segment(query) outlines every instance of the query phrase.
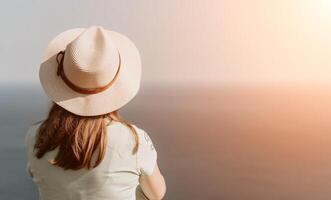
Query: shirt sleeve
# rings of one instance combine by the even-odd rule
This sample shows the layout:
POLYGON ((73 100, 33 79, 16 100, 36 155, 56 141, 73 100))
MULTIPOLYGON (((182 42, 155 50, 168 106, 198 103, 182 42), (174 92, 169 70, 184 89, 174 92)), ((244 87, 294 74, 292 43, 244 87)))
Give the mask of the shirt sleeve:
POLYGON ((149 136, 144 130, 140 129, 138 130, 139 144, 139 145, 137 153, 137 161, 139 173, 146 176, 152 175, 153 172, 157 162, 157 152, 150 137, 149 136))
POLYGON ((29 173, 30 171, 29 153, 29 131, 27 131, 24 139, 24 146, 25 148, 27 161, 26 166, 26 174, 31 174, 29 173))
POLYGON ((27 163, 26 164, 26 173, 31 177, 33 177, 33 173, 31 167, 30 161, 32 156, 34 156, 33 153, 33 141, 36 129, 34 126, 31 126, 26 133, 24 140, 24 144, 26 152, 27 163))

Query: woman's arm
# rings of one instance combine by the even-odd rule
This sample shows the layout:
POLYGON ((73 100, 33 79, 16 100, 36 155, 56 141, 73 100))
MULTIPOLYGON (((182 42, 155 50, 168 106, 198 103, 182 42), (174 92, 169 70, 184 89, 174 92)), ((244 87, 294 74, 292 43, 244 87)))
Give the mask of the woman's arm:
POLYGON ((158 165, 157 163, 152 174, 147 176, 148 175, 141 175, 139 179, 140 186, 142 189, 144 193, 148 198, 150 200, 160 200, 164 197, 166 190, 166 186, 164 178, 159 169, 158 165))

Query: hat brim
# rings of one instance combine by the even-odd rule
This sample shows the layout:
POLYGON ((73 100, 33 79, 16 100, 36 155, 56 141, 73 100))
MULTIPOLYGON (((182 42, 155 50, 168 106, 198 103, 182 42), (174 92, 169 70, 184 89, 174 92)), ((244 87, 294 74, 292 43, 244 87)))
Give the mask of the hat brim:
POLYGON ((92 116, 104 114, 117 110, 132 100, 139 90, 141 75, 141 62, 139 52, 135 45, 125 36, 119 33, 111 31, 107 31, 117 48, 121 56, 121 68, 115 82, 105 91, 95 94, 83 94, 76 92, 67 86, 61 78, 57 74, 57 67, 56 56, 58 52, 64 50, 68 44, 82 33, 86 29, 80 28, 72 29, 61 33, 52 40, 46 50, 39 70, 39 76, 42 87, 49 98, 57 104, 67 110, 75 114, 82 116, 92 116))

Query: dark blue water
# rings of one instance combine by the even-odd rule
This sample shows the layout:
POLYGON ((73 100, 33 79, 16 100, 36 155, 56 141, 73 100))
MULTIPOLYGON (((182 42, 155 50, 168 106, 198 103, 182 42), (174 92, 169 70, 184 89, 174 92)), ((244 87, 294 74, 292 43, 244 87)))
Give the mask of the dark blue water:
MULTIPOLYGON (((217 200, 222 199, 252 199, 256 200, 269 199, 299 200, 312 199, 320 200, 331 198, 331 122, 331 87, 321 86, 271 86, 267 87, 251 86, 196 87, 192 88, 175 86, 145 86, 134 100, 120 112, 129 120, 145 129, 151 136, 158 151, 159 164, 167 182, 167 190, 166 199, 178 200, 199 199, 217 200)), ((37 199, 37 190, 25 172, 25 154, 23 144, 25 132, 30 124, 43 118, 47 111, 47 99, 39 86, 17 86, 10 89, 1 88, 0 113, 1 138, 0 143, 0 200, 28 200, 37 199)))
POLYGON ((9 90, 4 87, 0 89, 2 93, 0 101, 0 125, 1 129, 0 152, 0 162, 1 160, 0 169, 0 199, 3 200, 37 199, 37 192, 35 187, 26 173, 25 166, 26 159, 24 145, 24 137, 27 129, 32 122, 42 118, 47 108, 47 99, 39 88, 34 86, 14 86, 9 90))

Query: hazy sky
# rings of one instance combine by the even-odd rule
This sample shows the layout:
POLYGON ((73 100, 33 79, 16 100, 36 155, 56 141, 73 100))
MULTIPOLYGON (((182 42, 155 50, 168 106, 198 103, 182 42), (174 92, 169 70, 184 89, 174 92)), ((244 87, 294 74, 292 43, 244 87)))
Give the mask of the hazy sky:
POLYGON ((204 83, 208 84, 227 81, 272 81, 328 81, 331 71, 331 0, 323 0, 207 0, 141 0, 137 1, 127 0, 116 1, 110 0, 86 1, 79 0, 71 1, 63 0, 51 1, 33 0, 27 1, 19 0, 1 1, 0 12, 1 33, 0 42, 1 71, 0 76, 1 83, 14 81, 22 83, 28 82, 37 83, 40 58, 49 40, 59 33, 67 29, 78 27, 86 27, 92 25, 101 25, 108 29, 117 31, 126 35, 134 41, 140 50, 143 63, 143 78, 144 82, 204 83))

